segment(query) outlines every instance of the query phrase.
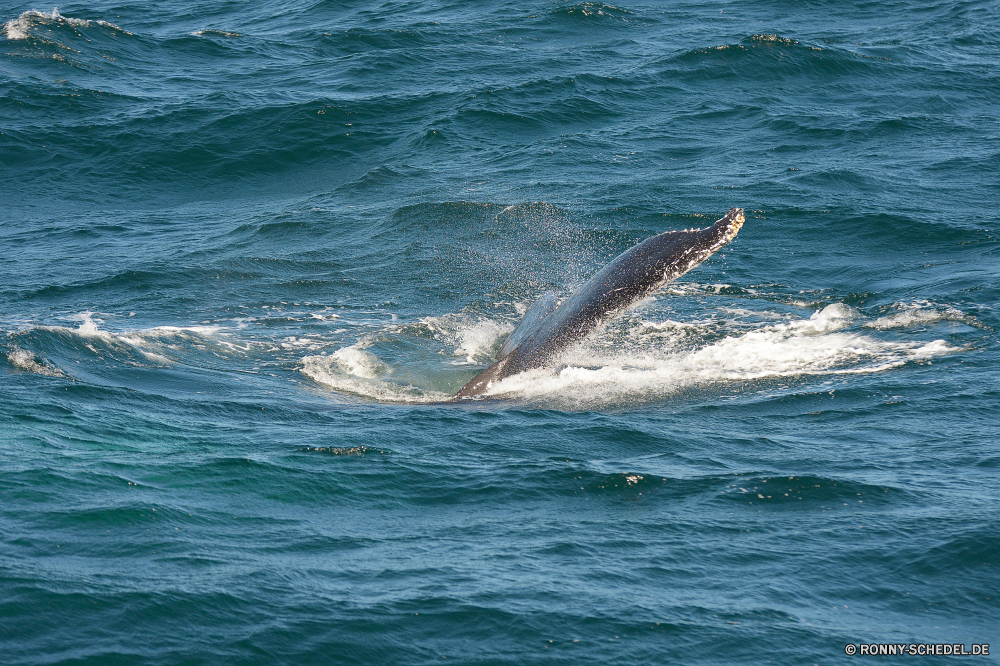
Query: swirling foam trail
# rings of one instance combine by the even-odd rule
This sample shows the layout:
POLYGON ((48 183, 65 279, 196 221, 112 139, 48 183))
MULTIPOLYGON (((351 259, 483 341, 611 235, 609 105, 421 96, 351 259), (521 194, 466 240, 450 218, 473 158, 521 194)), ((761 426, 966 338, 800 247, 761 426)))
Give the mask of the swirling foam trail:
MULTIPOLYGON (((629 323, 624 337, 605 331, 561 356, 554 367, 526 371, 501 381, 489 392, 490 396, 517 399, 553 398, 586 404, 609 404, 670 394, 692 387, 772 378, 873 373, 956 351, 942 340, 927 342, 904 342, 881 339, 846 329, 859 318, 857 311, 837 302, 804 319, 766 325, 692 347, 689 340, 709 340, 713 324, 668 322, 650 323, 636 319, 629 323)), ((373 341, 366 339, 325 356, 303 357, 302 373, 336 390, 387 402, 435 402, 451 397, 446 393, 393 383, 394 369, 369 349, 373 341)), ((427 321, 461 360, 450 364, 488 361, 503 334, 511 329, 509 325, 446 316, 427 321)))
MULTIPOLYGON (((661 340, 654 346, 641 342, 636 351, 613 355, 602 355, 590 346, 579 348, 562 359, 568 364, 560 369, 535 370, 506 379, 495 386, 489 395, 529 398, 558 394, 579 402, 614 402, 633 397, 668 394, 686 388, 723 383, 807 375, 814 376, 873 373, 956 351, 941 339, 925 343, 888 341, 844 330, 856 316, 848 306, 837 303, 815 313, 808 319, 769 325, 742 334, 732 335, 694 350, 676 352, 661 340)), ((656 332, 665 325, 644 326, 656 332)), ((649 342, 656 338, 647 334, 649 342)))

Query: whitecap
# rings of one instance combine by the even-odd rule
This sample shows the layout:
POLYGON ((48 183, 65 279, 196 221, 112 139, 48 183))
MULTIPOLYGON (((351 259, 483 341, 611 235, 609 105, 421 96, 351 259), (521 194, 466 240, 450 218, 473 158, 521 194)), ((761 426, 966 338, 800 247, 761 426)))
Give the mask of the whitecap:
POLYGON ((484 319, 460 328, 457 332, 458 344, 454 352, 454 356, 465 357, 461 360, 453 361, 455 365, 466 365, 475 364, 477 360, 488 356, 496 346, 502 336, 512 331, 514 327, 510 324, 484 319))
POLYGON ((379 378, 391 374, 392 369, 380 361, 373 355, 361 348, 362 342, 339 350, 330 355, 305 356, 302 360, 302 372, 314 380, 339 392, 347 393, 382 402, 409 403, 428 403, 439 402, 450 399, 451 395, 435 391, 422 390, 413 386, 394 383, 379 378))
POLYGON ((885 330, 923 326, 945 320, 964 321, 964 317, 961 311, 953 307, 939 307, 927 301, 919 301, 908 304, 897 304, 898 311, 892 314, 881 317, 871 322, 867 322, 864 326, 880 330, 885 330))
MULTIPOLYGON (((836 303, 814 313, 807 319, 764 325, 684 350, 664 339, 668 325, 634 321, 625 337, 626 347, 592 339, 562 354, 554 368, 535 369, 506 378, 492 387, 487 395, 533 399, 556 396, 587 403, 612 403, 641 396, 661 396, 692 387, 775 378, 874 373, 957 351, 943 340, 924 342, 902 342, 882 339, 846 330, 860 315, 846 304, 836 303)), ((676 331, 683 331, 686 325, 675 323, 676 331)))
POLYGON ((110 28, 126 34, 132 34, 109 22, 101 20, 91 20, 62 16, 55 6, 50 14, 33 9, 23 12, 20 16, 5 23, 3 29, 8 40, 20 40, 30 37, 30 30, 39 25, 54 24, 62 24, 77 27, 85 27, 95 24, 110 28))
POLYGON ((420 322, 435 338, 454 348, 450 354, 459 359, 450 362, 454 365, 470 365, 490 360, 497 347, 500 340, 504 335, 514 330, 512 323, 485 318, 477 318, 464 315, 448 315, 423 317, 420 322))
POLYGON ((58 368, 41 359, 34 354, 26 350, 18 348, 15 348, 7 353, 8 360, 13 366, 26 371, 53 377, 67 377, 67 375, 58 368))

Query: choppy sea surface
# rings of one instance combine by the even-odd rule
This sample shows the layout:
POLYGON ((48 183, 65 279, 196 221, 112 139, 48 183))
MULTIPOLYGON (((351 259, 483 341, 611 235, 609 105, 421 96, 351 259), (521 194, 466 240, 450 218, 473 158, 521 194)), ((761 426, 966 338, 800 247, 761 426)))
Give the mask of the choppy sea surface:
POLYGON ((991 1, 662 2, 177 2, 122 4, 101 1, 51 6, 0 4, 0 664, 826 664, 876 661, 844 652, 859 644, 992 644, 990 656, 883 657, 878 663, 1000 663, 1000 111, 1000 5, 991 1), (481 401, 443 402, 489 363, 528 306, 547 289, 567 295, 618 253, 656 232, 706 226, 737 205, 748 219, 730 246, 544 367, 506 379, 481 401))

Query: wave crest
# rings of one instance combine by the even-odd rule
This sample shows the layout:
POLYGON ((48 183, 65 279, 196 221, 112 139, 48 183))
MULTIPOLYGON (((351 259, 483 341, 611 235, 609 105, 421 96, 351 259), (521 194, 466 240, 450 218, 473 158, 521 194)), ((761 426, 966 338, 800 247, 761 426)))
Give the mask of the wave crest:
POLYGON ((66 26, 74 28, 88 27, 94 24, 99 25, 125 33, 130 34, 118 26, 104 20, 89 20, 63 16, 55 6, 51 13, 35 10, 24 11, 20 16, 5 23, 3 27, 7 40, 21 40, 33 37, 33 33, 40 27, 55 27, 66 26))

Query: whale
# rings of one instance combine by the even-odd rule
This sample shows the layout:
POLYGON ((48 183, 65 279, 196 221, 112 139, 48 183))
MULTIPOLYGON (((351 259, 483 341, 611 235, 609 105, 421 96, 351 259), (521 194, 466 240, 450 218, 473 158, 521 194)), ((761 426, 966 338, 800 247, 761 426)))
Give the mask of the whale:
POLYGON ((454 396, 453 401, 480 397, 504 378, 529 370, 546 366, 559 354, 655 291, 702 263, 737 235, 745 220, 743 208, 733 208, 710 227, 677 231, 668 231, 646 239, 622 253, 596 273, 580 288, 560 303, 556 291, 546 292, 528 309, 520 322, 497 352, 494 363, 477 374, 454 396))

